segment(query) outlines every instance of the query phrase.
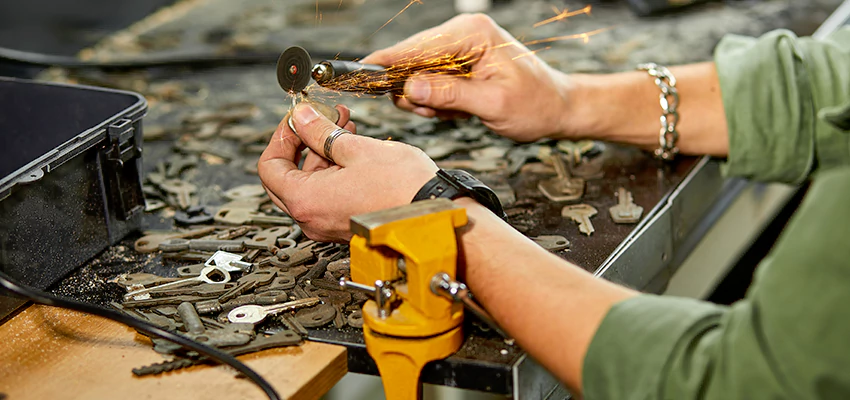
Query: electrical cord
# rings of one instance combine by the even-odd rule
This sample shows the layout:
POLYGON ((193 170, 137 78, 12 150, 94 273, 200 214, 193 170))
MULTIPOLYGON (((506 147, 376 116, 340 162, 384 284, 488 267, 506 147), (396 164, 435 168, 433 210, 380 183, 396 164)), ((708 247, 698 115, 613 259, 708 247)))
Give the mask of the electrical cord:
POLYGON ((16 282, 4 272, 0 271, 0 287, 17 295, 39 304, 69 309, 95 315, 118 322, 133 328, 147 335, 154 336, 170 341, 197 352, 211 360, 230 366, 244 375, 259 387, 267 396, 271 400, 280 400, 280 396, 272 386, 260 375, 236 358, 217 349, 202 344, 175 333, 165 330, 145 321, 134 318, 119 312, 73 300, 61 298, 20 284, 16 282))
MULTIPOLYGON (((154 54, 139 58, 122 60, 102 61, 85 61, 72 56, 63 56, 23 51, 4 47, 0 47, 0 59, 25 64, 47 67, 60 67, 68 69, 139 69, 159 67, 208 67, 233 64, 254 64, 275 63, 282 52, 271 51, 265 52, 244 52, 227 55, 216 54, 211 52, 154 54)), ((350 53, 340 53, 320 50, 313 55, 318 59, 333 59, 352 60, 361 58, 366 55, 350 53)))

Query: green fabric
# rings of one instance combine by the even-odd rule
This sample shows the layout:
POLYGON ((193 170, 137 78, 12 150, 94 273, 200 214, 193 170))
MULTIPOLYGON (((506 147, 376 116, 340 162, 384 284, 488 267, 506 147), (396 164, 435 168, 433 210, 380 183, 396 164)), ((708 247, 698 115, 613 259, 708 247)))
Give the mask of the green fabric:
POLYGON ((795 38, 789 32, 772 32, 758 40, 729 37, 718 46, 716 60, 730 132, 730 153, 725 169, 728 174, 762 180, 796 182, 814 177, 807 196, 767 258, 760 265, 745 299, 728 308, 687 299, 644 295, 616 304, 606 315, 589 348, 584 363, 583 380, 585 400, 646 399, 850 399, 850 138, 850 55, 850 30, 843 30, 826 42, 795 38))
POLYGON ((824 41, 809 39, 798 39, 788 31, 775 31, 757 39, 734 36, 725 37, 718 46, 715 57, 728 124, 730 147, 725 172, 730 175, 741 176, 763 181, 800 182, 817 168, 830 168, 840 165, 850 165, 850 135, 845 132, 850 121, 847 105, 850 100, 850 29, 843 29, 824 41), (844 116, 843 125, 832 125, 844 116))

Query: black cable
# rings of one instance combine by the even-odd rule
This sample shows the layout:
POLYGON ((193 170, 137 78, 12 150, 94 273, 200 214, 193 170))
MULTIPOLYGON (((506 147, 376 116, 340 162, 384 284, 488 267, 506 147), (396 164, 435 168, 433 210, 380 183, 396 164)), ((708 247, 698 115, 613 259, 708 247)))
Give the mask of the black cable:
POLYGON ((133 328, 147 335, 154 336, 170 341, 197 352, 212 360, 232 367, 247 377, 254 383, 267 395, 270 400, 280 400, 280 397, 274 388, 262 377, 246 365, 234 357, 219 350, 202 344, 172 332, 165 330, 145 321, 134 318, 119 312, 69 299, 65 299, 18 284, 4 272, 0 271, 0 287, 20 296, 39 304, 69 309, 95 315, 118 322, 133 328))
MULTIPOLYGON (((234 64, 253 64, 276 63, 281 52, 270 51, 266 52, 244 52, 227 55, 204 52, 167 53, 148 55, 142 58, 106 61, 84 61, 72 56, 62 56, 23 51, 4 47, 0 47, 0 59, 25 64, 48 67, 54 66, 69 69, 137 69, 159 67, 173 67, 177 66, 190 67, 207 67, 234 64)), ((320 50, 313 55, 318 59, 335 59, 352 60, 365 57, 361 54, 347 53, 339 53, 320 50)))

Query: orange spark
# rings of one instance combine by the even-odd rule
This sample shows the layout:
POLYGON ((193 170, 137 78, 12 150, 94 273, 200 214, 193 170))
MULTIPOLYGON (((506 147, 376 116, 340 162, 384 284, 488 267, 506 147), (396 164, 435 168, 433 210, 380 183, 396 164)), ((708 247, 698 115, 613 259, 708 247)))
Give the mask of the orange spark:
POLYGON ((369 36, 366 40, 370 39, 372 37, 389 24, 408 9, 414 4, 422 4, 422 0, 410 0, 408 4, 401 10, 391 18, 379 28, 369 36))
POLYGON ((573 16, 584 14, 590 14, 591 10, 591 6, 589 5, 582 8, 582 9, 570 12, 567 8, 562 11, 555 10, 557 15, 548 19, 539 22, 534 24, 533 27, 537 28, 544 25, 561 20, 563 20, 573 16))
POLYGON ((576 34, 566 35, 534 40, 527 42, 522 43, 527 46, 544 43, 549 43, 559 41, 571 40, 578 39, 582 39, 586 43, 588 42, 590 37, 610 29, 612 28, 603 28, 592 31, 576 34))

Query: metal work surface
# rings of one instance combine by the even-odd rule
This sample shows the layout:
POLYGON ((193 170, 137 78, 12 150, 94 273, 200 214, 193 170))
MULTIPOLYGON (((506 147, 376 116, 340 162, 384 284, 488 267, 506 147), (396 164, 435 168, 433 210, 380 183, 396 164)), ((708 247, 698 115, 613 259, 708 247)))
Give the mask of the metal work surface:
MULTIPOLYGON (((570 249, 556 254, 596 274, 641 290, 658 291, 710 222, 703 221, 717 200, 733 198, 743 183, 721 179, 717 162, 705 158, 683 157, 668 166, 660 164, 641 151, 608 144, 598 157, 586 161, 602 165, 603 178, 589 179, 581 202, 594 206, 599 213, 590 219, 596 231, 590 237, 580 233, 576 223, 560 214, 565 203, 550 202, 537 188, 538 182, 556 176, 551 166, 538 162, 525 165, 518 174, 508 177, 504 170, 474 174, 493 185, 512 188, 516 202, 504 200, 511 225, 529 236, 562 235, 570 241, 570 249), (614 193, 624 186, 644 210, 640 224, 614 225, 607 210, 618 203, 614 193)), ((43 77, 55 80, 101 84, 139 91, 148 96, 150 111, 144 123, 146 171, 155 171, 159 162, 180 159, 184 153, 200 153, 200 162, 180 176, 199 188, 194 200, 213 209, 227 202, 221 193, 238 185, 259 183, 255 165, 274 128, 289 108, 289 99, 276 83, 274 61, 266 64, 197 70, 161 69, 115 73, 51 70, 43 77), (199 123, 198 113, 224 114, 235 110, 245 112, 228 122, 199 123)), ((396 1, 270 1, 189 0, 101 43, 84 56, 93 59, 134 58, 145 52, 173 53, 207 51, 231 54, 247 49, 280 50, 297 43, 316 54, 343 51, 364 54, 452 17, 450 0, 418 2, 379 32, 372 34, 403 7, 396 1)), ((492 11, 492 16, 513 33, 531 40, 561 35, 576 35, 577 40, 557 41, 539 56, 566 71, 599 72, 627 69, 640 60, 671 64, 707 60, 721 35, 730 32, 756 35, 777 27, 790 27, 803 34, 811 32, 840 1, 775 1, 710 4, 660 18, 636 20, 624 5, 597 6, 592 13, 532 30, 532 24, 554 15, 549 3, 516 0, 492 11)), ((423 372, 423 382, 513 395, 517 398, 545 398, 557 389, 559 383, 518 348, 506 345, 493 333, 467 323, 467 339, 460 351, 446 360, 430 363, 423 372)), ((526 148, 537 145, 557 152, 557 142, 518 146, 494 136, 475 123, 434 122, 395 110, 388 99, 346 96, 314 90, 314 98, 350 106, 360 134, 417 144, 442 162, 470 159, 468 150, 437 155, 435 138, 452 139, 472 149, 490 147, 526 148)), ((175 267, 187 264, 164 260, 157 253, 137 254, 132 248, 133 237, 110 249, 59 285, 57 292, 101 304, 120 298, 121 289, 105 280, 127 271, 175 275, 175 267)), ((349 348, 349 368, 352 372, 377 373, 364 347, 361 330, 349 327, 309 329, 311 340, 342 344, 349 348)), ((145 215, 146 230, 172 229, 174 209, 166 208, 145 215)))

